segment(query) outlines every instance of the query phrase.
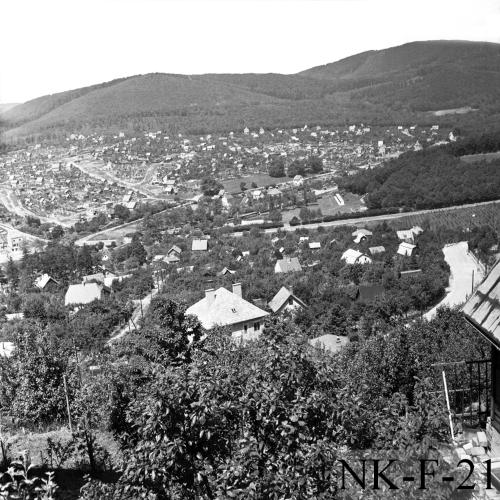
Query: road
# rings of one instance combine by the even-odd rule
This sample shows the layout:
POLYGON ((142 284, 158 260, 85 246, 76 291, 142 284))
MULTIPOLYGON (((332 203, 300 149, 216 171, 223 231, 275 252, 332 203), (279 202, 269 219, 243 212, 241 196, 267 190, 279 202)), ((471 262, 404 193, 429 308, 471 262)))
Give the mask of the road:
POLYGON ((0 203, 2 203, 8 211, 22 217, 30 216, 38 218, 43 223, 54 223, 66 227, 72 226, 75 222, 74 217, 57 217, 53 216, 51 217, 41 216, 23 206, 23 205, 10 186, 0 184, 0 203))
POLYGON ((374 216, 361 217, 327 222, 290 226, 290 224, 284 224, 284 226, 279 228, 270 228, 265 230, 265 233, 274 233, 280 231, 294 231, 301 228, 316 229, 320 226, 325 227, 348 225, 360 225, 364 223, 398 219, 406 217, 410 215, 422 215, 445 211, 455 210, 480 206, 484 205, 500 203, 500 199, 489 201, 455 206, 437 209, 431 209, 397 213, 374 216))
POLYGON ((438 308, 444 306, 452 307, 463 304, 472 292, 473 282, 475 287, 480 284, 484 277, 484 268, 468 250, 468 246, 467 242, 460 242, 454 244, 446 245, 443 249, 446 261, 450 267, 450 276, 449 285, 446 290, 446 295, 440 303, 425 314, 423 317, 430 321, 436 314, 438 308))

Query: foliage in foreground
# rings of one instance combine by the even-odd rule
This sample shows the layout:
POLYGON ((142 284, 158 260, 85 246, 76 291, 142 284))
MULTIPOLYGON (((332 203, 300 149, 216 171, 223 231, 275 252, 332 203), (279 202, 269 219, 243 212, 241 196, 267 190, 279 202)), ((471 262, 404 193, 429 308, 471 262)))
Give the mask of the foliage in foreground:
MULTIPOLYGON (((339 459, 356 460, 360 457, 386 456, 391 453, 402 461, 395 475, 400 478, 408 465, 423 457, 441 457, 438 448, 446 439, 446 420, 440 400, 430 394, 434 388, 430 378, 418 378, 419 373, 431 375, 427 368, 434 355, 426 349, 415 370, 412 356, 446 323, 454 323, 457 314, 445 311, 434 328, 423 323, 411 328, 398 328, 357 347, 353 346, 334 358, 311 349, 299 330, 288 322, 271 320, 262 339, 249 346, 236 345, 222 332, 211 332, 207 339, 184 357, 157 354, 153 363, 142 366, 141 382, 122 399, 122 417, 115 429, 124 458, 120 479, 116 484, 106 484, 90 479, 82 491, 82 499, 106 498, 115 499, 149 498, 153 499, 238 498, 272 499, 299 498, 352 498, 353 490, 347 493, 339 489, 339 459), (407 361, 403 355, 405 350, 410 356, 407 361)), ((363 497, 413 498, 414 491, 406 489, 391 493, 382 484, 382 491, 365 492, 363 497)), ((432 484, 433 498, 446 498, 450 492, 448 485, 432 484)), ((468 341, 465 335, 458 343, 464 347, 468 341)), ((178 310, 174 318, 181 319, 183 314, 178 310)), ((136 377, 139 364, 134 366, 136 377)))

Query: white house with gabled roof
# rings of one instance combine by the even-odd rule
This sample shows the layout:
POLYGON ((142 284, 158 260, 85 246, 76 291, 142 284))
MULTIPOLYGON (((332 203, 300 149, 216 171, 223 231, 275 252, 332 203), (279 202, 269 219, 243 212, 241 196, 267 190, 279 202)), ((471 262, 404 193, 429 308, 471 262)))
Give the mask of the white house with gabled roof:
POLYGON ((229 327, 231 331, 233 338, 238 339, 243 341, 256 339, 263 330, 263 319, 270 314, 242 298, 242 288, 240 283, 234 283, 232 292, 223 287, 218 288, 217 290, 209 289, 205 291, 205 297, 194 304, 186 310, 186 314, 196 316, 204 328, 208 330, 218 326, 229 327))

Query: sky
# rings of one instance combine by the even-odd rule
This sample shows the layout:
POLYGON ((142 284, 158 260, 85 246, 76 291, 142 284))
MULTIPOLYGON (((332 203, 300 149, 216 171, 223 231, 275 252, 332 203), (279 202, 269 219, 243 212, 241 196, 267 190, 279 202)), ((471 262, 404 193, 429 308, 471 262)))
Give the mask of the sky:
POLYGON ((185 74, 263 72, 293 73, 367 50, 380 49, 418 40, 455 39, 500 42, 500 0, 42 0, 0 0, 0 103, 23 102, 36 97, 111 80, 115 78, 153 72, 178 73, 185 74))

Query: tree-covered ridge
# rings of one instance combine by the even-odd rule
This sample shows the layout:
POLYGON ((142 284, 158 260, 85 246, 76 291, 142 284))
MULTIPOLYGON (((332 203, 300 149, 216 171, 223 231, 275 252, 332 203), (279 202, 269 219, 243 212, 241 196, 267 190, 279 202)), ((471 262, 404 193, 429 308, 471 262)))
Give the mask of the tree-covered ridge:
MULTIPOLYGON (((268 74, 216 75, 194 75, 150 74, 133 76, 85 88, 42 97, 12 108, 4 116, 8 130, 5 135, 10 138, 41 134, 62 137, 64 130, 85 133, 107 130, 163 130, 199 133, 234 130, 245 126, 266 128, 302 126, 306 123, 327 123, 340 125, 358 122, 380 124, 440 121, 429 112, 445 109, 467 107, 480 111, 471 113, 474 123, 481 123, 489 117, 498 120, 500 96, 499 45, 469 42, 414 42, 380 51, 372 51, 293 75, 268 74)), ((452 119, 469 121, 467 116, 459 118, 452 119)))
POLYGON ((429 148, 416 152, 409 152, 387 162, 381 167, 367 171, 363 171, 351 176, 341 179, 339 185, 343 188, 359 194, 367 194, 365 200, 368 207, 373 209, 396 207, 407 210, 429 208, 436 208, 467 203, 493 200, 500 197, 500 158, 495 158, 490 161, 465 162, 460 157, 469 154, 495 152, 500 150, 500 141, 497 134, 488 134, 444 147, 429 148))

